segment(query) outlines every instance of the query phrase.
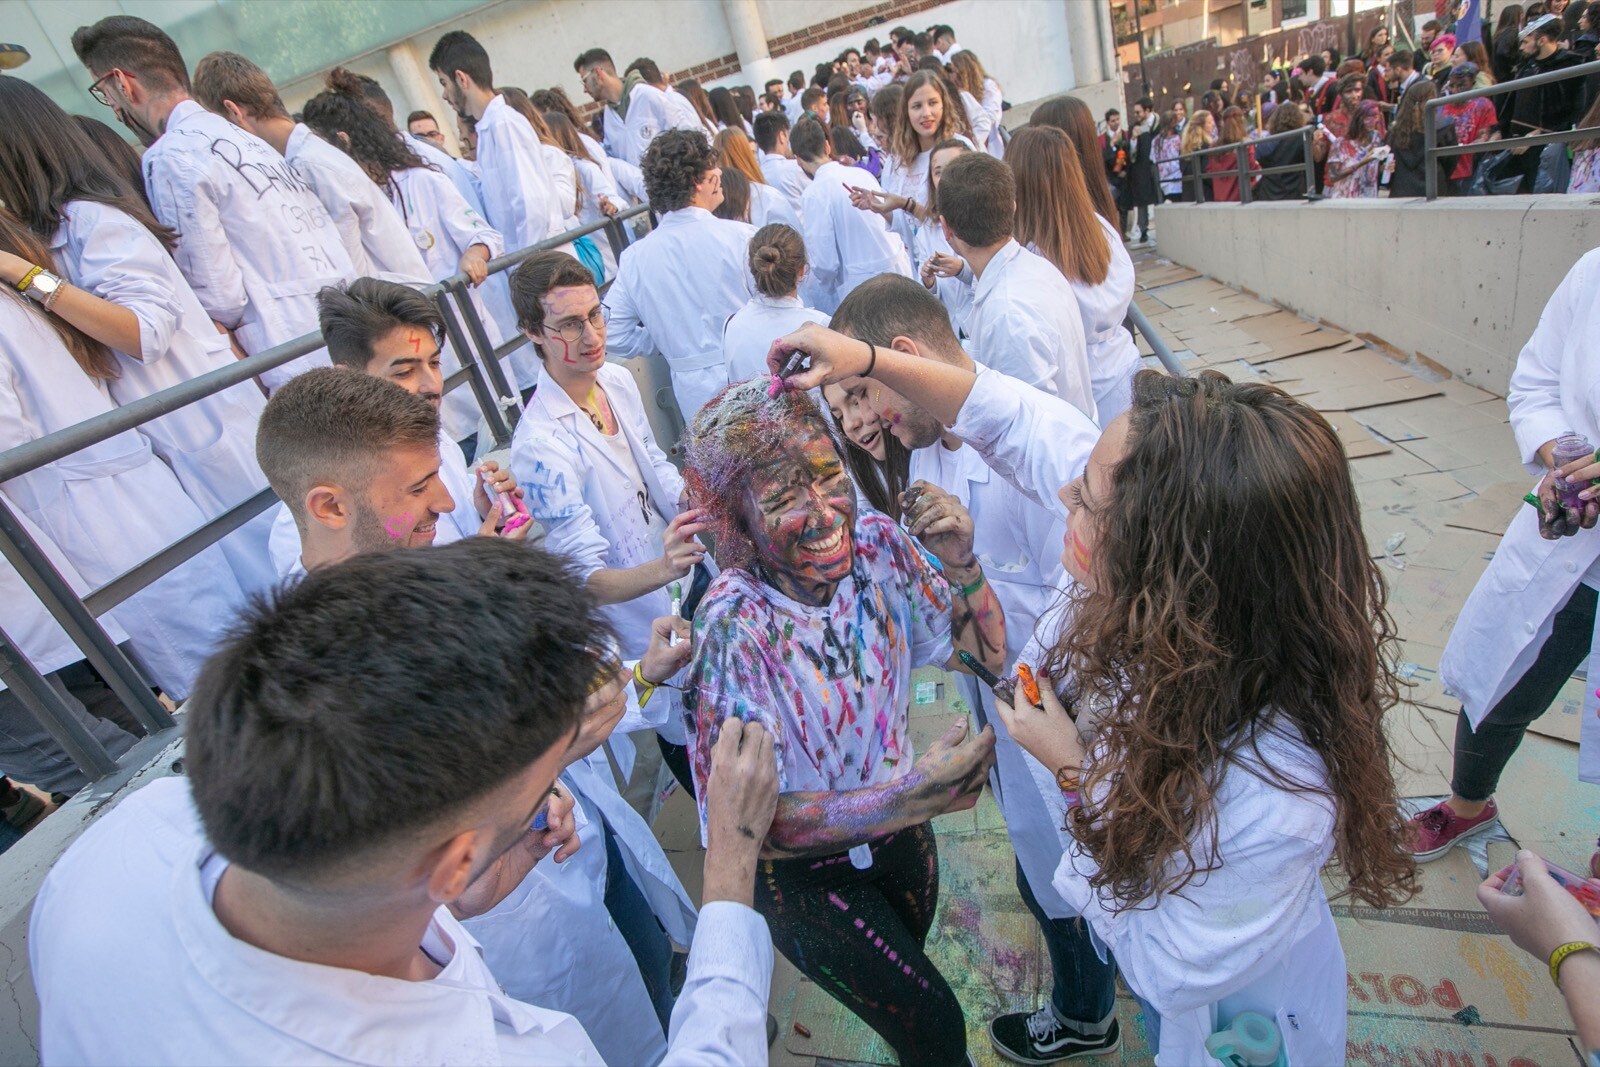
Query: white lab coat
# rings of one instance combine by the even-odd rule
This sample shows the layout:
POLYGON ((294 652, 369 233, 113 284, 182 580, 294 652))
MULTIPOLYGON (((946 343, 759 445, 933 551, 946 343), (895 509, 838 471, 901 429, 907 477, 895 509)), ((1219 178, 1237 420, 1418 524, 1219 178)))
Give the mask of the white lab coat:
MULTIPOLYGON (((480 244, 487 247, 491 260, 505 253, 503 236, 472 208, 442 172, 420 166, 392 173, 394 204, 422 258, 430 280, 439 281, 459 273, 461 257, 470 246, 480 244)), ((453 441, 463 440, 477 430, 482 414, 470 387, 462 386, 445 395, 440 412, 446 435, 453 441)), ((504 336, 483 298, 485 285, 467 290, 491 344, 498 345, 504 336)), ((441 347, 441 367, 447 376, 460 368, 461 362, 447 338, 441 347)), ((514 381, 513 360, 509 355, 501 363, 509 381, 514 381)))
MULTIPOLYGON (((975 278, 970 266, 964 263, 960 273, 954 277, 935 276, 933 291, 944 306, 950 318, 952 327, 959 336, 965 336, 972 308, 975 278)), ((914 223, 912 253, 914 275, 920 283, 922 265, 937 254, 956 255, 938 219, 914 223)))
POLYGON ((998 158, 1003 157, 1003 149, 998 152, 991 149, 990 142, 995 136, 995 130, 998 120, 983 104, 979 99, 963 89, 958 95, 972 131, 972 139, 981 150, 998 158))
POLYGON ((798 218, 803 218, 802 197, 811 180, 796 160, 773 153, 767 153, 757 148, 758 163, 768 185, 783 195, 798 218))
POLYGON ((771 184, 751 182, 749 186, 750 194, 749 212, 751 226, 758 231, 767 224, 784 224, 801 233, 801 219, 785 195, 771 184))
MULTIPOLYGON (((441 458, 439 477, 455 504, 454 510, 439 517, 433 545, 439 546, 477 535, 482 526, 475 500, 477 476, 468 464, 460 447, 442 428, 438 442, 441 458)), ((269 512, 272 524, 269 542, 270 560, 278 581, 302 575, 300 532, 287 505, 281 502, 269 512)))
POLYGON ((878 191, 878 181, 866 170, 831 161, 818 167, 802 197, 803 235, 810 269, 811 291, 818 309, 831 313, 859 284, 886 272, 911 277, 910 259, 905 245, 880 214, 855 208, 850 200, 849 187, 878 191))
POLYGON ((659 349, 671 371, 674 391, 686 426, 710 398, 727 385, 722 346, 723 326, 744 303, 755 290, 748 266, 748 245, 755 232, 748 224, 716 218, 703 208, 690 207, 663 214, 654 230, 622 252, 616 281, 607 294, 609 352, 620 358, 644 356, 659 349))
POLYGON ((530 123, 497 95, 488 104, 476 125, 478 173, 488 222, 503 235, 510 251, 520 250, 561 232, 561 223, 572 205, 558 203, 554 181, 550 173, 543 147, 530 123))
POLYGON ((673 116, 676 128, 697 129, 706 134, 708 141, 715 137, 716 130, 708 128, 693 103, 684 95, 678 92, 674 87, 669 86, 661 90, 665 95, 673 116))
MULTIPOLYGON (((1521 507, 1514 516, 1489 564, 1462 608, 1442 657, 1440 674, 1447 692, 1460 699, 1474 728, 1526 672, 1551 632, 1554 617, 1581 581, 1600 586, 1592 572, 1600 562, 1600 532, 1584 531, 1551 542, 1540 537, 1533 508, 1521 507)), ((1568 431, 1581 433, 1600 446, 1600 369, 1594 360, 1594 339, 1600 335, 1600 249, 1581 257, 1552 295, 1513 370, 1508 397, 1512 427, 1523 461, 1532 475, 1542 477, 1544 469, 1537 456, 1538 447, 1568 431)), ((1600 784, 1600 728, 1594 682, 1600 678, 1599 632, 1588 661, 1590 684, 1586 685, 1579 763, 1579 779, 1600 784)))
POLYGON ((1123 326, 1135 291, 1135 275, 1132 260, 1123 242, 1109 223, 1097 213, 1096 217, 1110 250, 1109 270, 1105 280, 1095 287, 1068 279, 1077 301, 1085 336, 1087 356, 1098 419, 1104 426, 1129 408, 1132 402, 1132 379, 1144 366, 1132 334, 1123 326))
POLYGON ((654 1021, 655 1010, 633 954, 604 904, 608 864, 599 817, 590 813, 568 776, 562 782, 574 799, 573 819, 581 845, 576 853, 559 864, 551 853, 538 862, 514 891, 486 913, 463 920, 463 926, 481 946, 485 963, 500 980, 507 995, 572 1015, 580 1023, 608 1064, 656 1065, 667 1052, 665 1036, 654 1021))
MULTIPOLYGON (((1070 907, 1083 915, 1097 943, 1112 952, 1128 986, 1160 1015, 1157 1067, 1186 1067, 1216 1061, 1205 1051, 1205 1040, 1243 1011, 1257 1011, 1278 1023, 1289 1065, 1343 1064, 1346 1051, 1347 978, 1344 955, 1319 874, 1334 848, 1335 802, 1314 792, 1294 792, 1269 782, 1271 774, 1285 775, 1313 789, 1328 787, 1328 775, 1321 759, 1303 741, 1291 723, 1280 719, 1259 735, 1260 759, 1247 746, 1238 754, 1242 764, 1225 769, 1216 796, 1216 869, 1155 904, 1116 912, 1114 902, 1088 885, 1096 866, 1065 830, 1061 832, 1065 849, 1054 885, 1070 907)), ((1209 836, 1203 830, 1193 844, 1202 863, 1211 858, 1209 836)))
MULTIPOLYGON (((524 1003, 504 993, 471 934, 442 906, 434 914, 423 945, 445 968, 431 981, 410 982, 296 961, 253 947, 231 936, 216 918, 210 896, 227 863, 205 842, 186 779, 165 777, 123 800, 68 849, 42 884, 30 920, 30 963, 40 1002, 40 1052, 44 1064, 253 1063, 404 1063, 596 1065, 603 1061, 580 1023, 567 1014, 524 1003), (142 996, 155 975, 184 1011, 152 1012, 142 996), (107 966, 107 960, 138 960, 137 966, 107 966)), ((751 908, 720 900, 707 905, 689 956, 687 980, 674 1011, 666 1065, 742 1065, 766 1061, 765 1016, 773 957, 767 925, 751 908)))
MULTIPOLYGON (((231 330, 244 352, 254 354, 318 331, 316 295, 321 288, 354 279, 356 270, 334 224, 301 175, 268 144, 186 99, 171 111, 164 134, 141 157, 146 190, 156 217, 179 233, 174 258, 210 318, 231 330)), ((260 376, 269 391, 305 370, 329 364, 325 349, 320 349, 260 376)))
POLYGON ((399 136, 406 145, 426 162, 438 167, 451 181, 466 202, 480 215, 486 217, 479 178, 462 161, 444 151, 425 139, 403 132, 399 136))
POLYGON ((806 306, 798 295, 785 297, 771 297, 758 291, 752 295, 748 303, 728 320, 723 339, 723 350, 729 383, 733 383, 768 374, 766 359, 772 341, 796 330, 809 321, 825 326, 830 322, 827 314, 806 306))
MULTIPOLYGON (((202 525, 206 518, 140 434, 130 430, 3 484, 7 497, 56 545, 85 581, 98 588, 202 525)), ((244 594, 220 549, 214 545, 119 605, 112 614, 132 637, 133 651, 149 677, 176 701, 185 698, 200 667, 243 603, 244 594)), ((0 302, 0 452, 114 409, 104 385, 86 376, 42 315, 13 294, 0 302)))
POLYGON ((386 194, 347 153, 323 140, 303 123, 298 123, 286 143, 285 157, 307 181, 337 228, 359 276, 369 276, 412 285, 425 285, 432 280, 414 241, 386 194))
POLYGON ((974 303, 968 321, 970 343, 967 349, 976 360, 1069 401, 1093 418, 1097 417, 1082 320, 1072 288, 1054 265, 1010 239, 988 263, 974 285, 974 303))
MULTIPOLYGON (((931 160, 931 150, 924 150, 907 164, 891 151, 886 151, 883 168, 879 179, 881 188, 886 192, 911 199, 919 204, 931 207, 931 191, 929 183, 929 171, 931 160)), ((915 228, 919 225, 913 214, 907 211, 896 211, 889 224, 909 247, 913 244, 915 228)), ((966 136, 957 134, 956 138, 975 151, 978 147, 966 136)))
POLYGON ((991 78, 984 78, 981 105, 993 117, 988 139, 984 146, 985 151, 997 158, 1003 158, 1005 149, 1003 118, 1003 98, 999 85, 991 78))
MULTIPOLYGON (((218 333, 165 247, 141 224, 119 209, 93 201, 73 201, 66 206, 63 223, 52 237, 51 247, 58 271, 74 285, 134 313, 139 323, 141 358, 118 352, 121 376, 106 384, 112 399, 121 406, 235 362, 226 335, 218 333)), ((245 382, 141 425, 139 431, 177 476, 186 493, 208 517, 214 517, 267 486, 255 456, 254 435, 264 400, 254 383, 245 382)), ((219 542, 241 587, 247 592, 265 591, 275 580, 265 550, 270 521, 263 514, 219 542)))
POLYGON ((604 107, 604 146, 608 155, 637 167, 641 165, 644 154, 651 141, 661 133, 674 128, 692 129, 704 133, 704 128, 691 105, 688 116, 675 109, 666 92, 639 81, 629 91, 626 119, 612 106, 604 107))

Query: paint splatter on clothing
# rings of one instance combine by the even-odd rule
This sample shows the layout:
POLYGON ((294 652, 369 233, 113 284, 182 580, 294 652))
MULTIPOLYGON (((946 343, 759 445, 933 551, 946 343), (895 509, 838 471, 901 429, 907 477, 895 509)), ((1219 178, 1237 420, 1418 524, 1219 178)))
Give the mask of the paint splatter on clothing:
POLYGON ((872 841, 873 864, 863 871, 851 865, 848 854, 761 861, 757 873, 753 906, 767 919, 775 947, 798 969, 874 1029, 893 1048, 901 1064, 957 1065, 966 1063, 966 1029, 961 1007, 950 985, 923 950, 935 913, 940 882, 935 834, 927 822, 872 841))
POLYGON ((687 689, 694 776, 703 798, 716 724, 729 716, 762 723, 775 736, 780 792, 829 791, 875 786, 894 781, 910 771, 914 758, 907 730, 911 672, 915 667, 946 662, 952 654, 950 631, 951 591, 943 576, 902 529, 879 513, 860 514, 854 527, 854 567, 827 605, 817 607, 794 602, 744 569, 726 570, 713 582, 695 614, 696 653, 687 689))

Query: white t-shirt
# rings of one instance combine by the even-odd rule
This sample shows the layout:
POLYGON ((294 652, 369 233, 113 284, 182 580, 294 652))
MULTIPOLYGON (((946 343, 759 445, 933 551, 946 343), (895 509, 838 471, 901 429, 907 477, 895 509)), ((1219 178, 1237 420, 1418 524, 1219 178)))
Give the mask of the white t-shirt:
POLYGON ((625 510, 613 516, 609 532, 616 548, 629 555, 651 556, 658 553, 667 523, 653 504, 644 478, 626 436, 620 432, 608 436, 591 426, 580 427, 580 432, 588 431, 608 449, 614 461, 626 474, 626 480, 636 488, 637 507, 625 510))

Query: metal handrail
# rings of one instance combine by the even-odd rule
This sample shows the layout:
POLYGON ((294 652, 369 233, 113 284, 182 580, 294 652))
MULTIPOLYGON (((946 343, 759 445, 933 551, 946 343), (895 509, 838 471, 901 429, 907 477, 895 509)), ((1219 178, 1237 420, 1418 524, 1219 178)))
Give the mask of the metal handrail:
POLYGON ((1254 202, 1252 178, 1263 177, 1271 174, 1304 172, 1306 179, 1306 198, 1315 198, 1315 166, 1312 149, 1315 127, 1308 125, 1297 129, 1245 141, 1213 146, 1176 156, 1182 182, 1195 181, 1196 203, 1206 203, 1205 180, 1232 177, 1239 177, 1241 205, 1254 202), (1305 141, 1303 163, 1261 167, 1249 167, 1250 154, 1260 146, 1297 139, 1305 141), (1224 170, 1210 171, 1203 166, 1203 158, 1232 152, 1235 156, 1235 166, 1224 170), (1194 166, 1193 178, 1182 178, 1185 161, 1191 161, 1194 166))
MULTIPOLYGON (((171 731, 176 722, 97 619, 262 513, 279 499, 269 486, 211 518, 170 545, 81 597, 62 577, 5 500, 0 499, 0 552, 149 735, 171 731)), ((1 484, 291 362, 323 346, 319 330, 0 453, 1 484)), ((459 273, 417 289, 438 304, 452 348, 463 366, 445 379, 445 393, 464 385, 471 388, 498 446, 509 442, 518 400, 497 361, 527 340, 516 336, 496 350, 469 295, 470 278, 459 273)), ((100 742, 72 716, 62 698, 1 628, 0 678, 86 775, 96 779, 114 772, 118 765, 100 742)), ((492 260, 488 272, 500 274, 540 251, 559 248, 585 235, 608 229, 614 247, 622 246, 622 224, 649 211, 648 205, 639 205, 492 260)))
POLYGON ((1522 136, 1466 145, 1442 147, 1437 144, 1439 109, 1448 104, 1457 104, 1479 98, 1524 90, 1580 77, 1600 74, 1600 60, 1563 69, 1433 98, 1424 104, 1423 129, 1425 156, 1424 178, 1426 200, 1431 201, 1438 199, 1438 159, 1465 155, 1547 145, 1600 137, 1600 126, 1522 136))

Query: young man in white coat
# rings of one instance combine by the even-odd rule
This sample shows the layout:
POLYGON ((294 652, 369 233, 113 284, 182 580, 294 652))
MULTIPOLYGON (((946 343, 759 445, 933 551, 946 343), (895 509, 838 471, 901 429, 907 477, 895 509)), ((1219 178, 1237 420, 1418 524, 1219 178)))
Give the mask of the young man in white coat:
POLYGON ((619 77, 614 62, 606 49, 594 48, 583 52, 573 63, 586 95, 602 106, 605 150, 609 156, 642 168, 645 153, 654 139, 663 132, 674 129, 694 130, 705 137, 705 129, 690 108, 688 113, 680 111, 664 91, 649 84, 638 69, 630 69, 624 77, 619 77))
POLYGON ((852 205, 851 188, 879 191, 878 183, 869 172, 834 161, 828 131, 818 120, 803 117, 791 133, 791 145, 800 168, 812 179, 802 197, 802 231, 811 272, 808 287, 812 305, 830 313, 862 282, 885 273, 912 277, 911 260, 903 242, 879 213, 858 210, 852 205))
MULTIPOLYGON (((1588 485, 1600 472, 1592 451, 1560 464, 1555 455, 1556 440, 1572 433, 1586 437, 1590 451, 1600 442, 1600 418, 1593 399, 1599 379, 1593 349, 1600 330, 1600 249, 1582 256, 1551 296, 1512 373, 1508 398, 1511 424, 1522 459, 1530 472, 1542 476, 1537 491, 1540 508, 1520 507, 1460 613, 1442 657, 1440 672, 1447 691, 1463 702, 1455 734, 1451 797, 1414 817, 1414 853, 1419 862, 1438 858, 1458 843, 1492 830, 1500 822, 1493 794, 1504 769, 1531 723, 1544 714, 1579 664, 1587 664, 1578 770, 1579 780, 1600 784, 1600 701, 1595 692, 1600 663, 1595 657, 1596 605, 1600 598, 1600 534, 1593 531, 1600 511, 1600 493, 1588 485), (1557 473, 1583 487, 1581 509, 1563 507, 1555 485, 1557 473)), ((1600 854, 1590 860, 1590 871, 1600 878, 1600 854)))
MULTIPOLYGON (((984 454, 966 443, 925 408, 878 383, 858 376, 838 384, 861 400, 910 451, 908 520, 916 533, 915 495, 920 484, 937 486, 954 495, 972 515, 975 552, 1007 615, 1007 664, 1016 663, 1047 612, 1060 601, 1069 582, 1058 556, 1066 528, 1060 509, 1030 497, 993 470, 984 454)), ((1022 899, 1037 920, 1052 962, 1053 980, 1049 1002, 1037 1011, 1005 1014, 990 1022, 994 1046, 1014 1062, 1049 1062, 1092 1049, 1104 1049, 1109 1026, 1086 1042, 1079 1039, 1106 1020, 1112 1003, 1114 967, 1075 950, 1082 926, 1051 884, 1062 853, 1049 795, 1040 789, 1041 766, 1013 740, 996 714, 986 686, 967 675, 961 680, 968 700, 996 730, 996 768, 991 783, 1017 857, 1016 882, 1022 899)), ((962 349, 941 302, 919 284, 891 275, 867 281, 842 303, 832 320, 833 330, 880 346, 972 372, 978 368, 962 349)), ((1082 448, 1092 443, 1087 419, 1055 400, 1066 417, 1076 417, 1082 436, 1067 435, 1082 448)), ((986 369, 979 377, 1001 377, 986 369)))
POLYGON ((492 71, 487 53, 478 41, 463 31, 451 31, 440 38, 429 57, 429 66, 438 78, 445 101, 461 115, 474 120, 477 141, 476 158, 485 211, 490 223, 503 235, 509 250, 518 250, 560 233, 566 210, 560 203, 537 135, 528 120, 511 108, 493 88, 492 71))
POLYGON ((758 164, 767 183, 783 195, 798 217, 803 218, 803 194, 811 179, 794 158, 790 143, 790 119, 779 110, 759 113, 753 121, 753 136, 757 150, 758 164))
POLYGON ((336 227, 359 276, 381 278, 421 286, 432 280, 418 247, 383 189, 345 152, 323 140, 305 124, 292 120, 269 76, 249 59, 233 52, 213 52, 196 63, 193 82, 194 96, 203 106, 274 147, 307 182, 336 227))
MULTIPOLYGON (((444 324, 434 303, 406 285, 364 277, 343 288, 331 287, 319 294, 319 322, 334 366, 390 381, 427 402, 436 412, 442 407, 443 387, 440 342, 444 324)), ((491 497, 503 492, 520 496, 513 475, 493 461, 485 461, 477 473, 470 468, 459 446, 447 436, 442 425, 437 436, 437 489, 442 489, 454 507, 438 513, 430 543, 445 544, 470 536, 492 536, 509 518, 491 497)), ((284 502, 278 508, 270 538, 270 554, 280 578, 296 576, 323 560, 342 557, 358 547, 352 540, 359 531, 345 509, 335 509, 329 501, 315 508, 274 485, 284 502)), ((528 526, 508 532, 515 540, 527 537, 528 526)))
POLYGON ((1071 286, 1051 262, 1019 245, 1012 237, 1015 212, 1015 184, 1008 165, 984 153, 970 151, 944 165, 936 196, 944 232, 956 254, 968 264, 975 277, 973 304, 967 323, 970 353, 979 363, 1002 371, 1072 403, 1092 419, 1097 415, 1081 315, 1071 286))
POLYGON ((748 224, 716 218, 710 213, 722 202, 721 173, 716 152, 700 133, 674 129, 655 138, 642 167, 652 209, 660 216, 655 229, 621 253, 617 278, 608 292, 606 304, 611 355, 626 358, 644 356, 659 350, 671 370, 673 389, 686 426, 706 402, 728 384, 722 349, 723 328, 730 317, 746 303, 754 288, 747 262, 748 245, 755 232, 748 224))
MULTIPOLYGON (((330 217, 304 180, 271 146, 206 110, 191 98, 188 72, 177 46, 165 32, 140 17, 117 15, 73 33, 73 49, 94 79, 91 90, 147 147, 142 160, 146 191, 156 217, 179 233, 174 258, 215 324, 228 331, 248 356, 316 331, 315 293, 322 287, 355 277, 355 268, 330 217)), ((259 376, 269 391, 304 370, 327 363, 326 354, 318 350, 259 376)))
MULTIPOLYGON (((41 1059, 46 1063, 397 1061, 599 1064, 602 1058, 582 1025, 569 1015, 508 997, 459 917, 492 907, 520 884, 499 881, 512 849, 544 851, 563 833, 531 829, 562 813, 546 807, 596 673, 596 659, 575 651, 604 644, 605 627, 590 598, 559 559, 535 548, 475 539, 433 551, 373 553, 320 569, 252 611, 208 669, 188 715, 186 775, 156 780, 119 804, 66 852, 42 887, 31 918, 32 970, 41 1001, 41 1059), (152 986, 183 990, 171 1010, 152 1013, 143 995, 152 986)), ((706 857, 705 908, 664 1064, 743 1064, 765 1062, 764 1017, 773 960, 768 927, 750 907, 758 852, 777 803, 771 736, 736 722, 722 731, 708 793, 711 838, 706 857)))

